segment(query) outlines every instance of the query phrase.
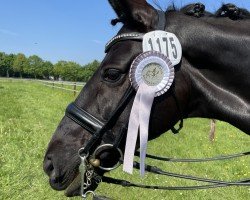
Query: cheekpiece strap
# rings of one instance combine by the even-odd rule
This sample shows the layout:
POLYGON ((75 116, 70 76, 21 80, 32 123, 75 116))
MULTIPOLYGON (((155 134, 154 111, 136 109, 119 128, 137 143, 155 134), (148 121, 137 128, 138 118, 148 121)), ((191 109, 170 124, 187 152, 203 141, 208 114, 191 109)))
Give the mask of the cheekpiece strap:
POLYGON ((163 30, 164 31, 165 30, 166 20, 165 12, 160 10, 157 10, 158 16, 158 22, 157 29, 159 30, 163 30))

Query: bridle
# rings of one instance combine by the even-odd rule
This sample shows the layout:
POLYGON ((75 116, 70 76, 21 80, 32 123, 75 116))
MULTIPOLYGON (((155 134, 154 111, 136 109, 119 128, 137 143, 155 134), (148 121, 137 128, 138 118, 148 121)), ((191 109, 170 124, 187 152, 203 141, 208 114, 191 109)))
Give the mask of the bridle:
MULTIPOLYGON (((73 102, 67 107, 65 115, 90 133, 92 138, 79 150, 79 155, 81 159, 80 170, 82 177, 81 194, 83 198, 86 198, 87 191, 91 185, 91 180, 93 176, 91 172, 91 176, 86 175, 88 171, 93 171, 93 167, 97 167, 103 170, 108 171, 115 169, 122 163, 123 156, 122 151, 118 148, 123 138, 127 131, 127 123, 123 126, 122 126, 118 135, 111 145, 111 141, 105 142, 105 134, 113 134, 111 130, 124 110, 135 95, 135 91, 132 86, 129 86, 120 100, 117 106, 106 122, 103 122, 73 102), (90 157, 93 162, 97 158, 97 154, 106 149, 116 150, 120 156, 120 158, 117 164, 111 167, 101 166, 99 162, 97 165, 87 159, 90 157), (105 143, 104 145, 100 145, 102 139, 105 143), (89 156, 90 152, 93 155, 89 156), (82 166, 83 170, 81 170, 82 166), (89 182, 85 180, 89 180, 89 182)), ((185 175, 182 175, 166 172, 158 168, 147 165, 146 170, 153 173, 200 181, 212 183, 213 185, 188 187, 171 187, 151 186, 147 186, 131 183, 127 181, 105 177, 101 180, 108 183, 117 184, 128 187, 138 187, 154 189, 183 190, 196 189, 200 189, 230 186, 235 185, 248 186, 250 185, 249 180, 244 180, 233 182, 220 181, 208 179, 204 179, 185 175)), ((131 40, 138 41, 143 41, 143 33, 127 33, 125 34, 121 34, 116 36, 109 41, 105 47, 106 54, 112 46, 119 42, 131 40)), ((161 11, 158 11, 159 20, 157 29, 161 30, 165 30, 165 13, 161 11)), ((153 156, 153 158, 172 162, 175 159, 163 158, 153 156)), ((172 129, 172 133, 178 133, 183 125, 183 120, 182 118, 179 130, 172 129)), ((228 158, 249 155, 250 153, 246 152, 235 156, 234 154, 228 158)), ((134 167, 138 169, 139 164, 135 162, 134 167)), ((216 160, 225 159, 225 157, 214 158, 216 160)), ((177 100, 176 99, 177 107, 181 113, 177 100)), ((185 162, 187 160, 179 160, 185 162)))
MULTIPOLYGON (((117 119, 122 113, 125 108, 133 97, 135 92, 132 86, 130 85, 119 102, 115 110, 111 113, 110 117, 107 122, 103 122, 98 119, 94 116, 83 109, 74 102, 69 105, 66 110, 66 116, 88 131, 92 136, 81 152, 83 154, 89 153, 91 149, 98 140, 102 138, 104 134, 108 132, 113 128, 114 124, 117 120, 117 119)), ((118 35, 113 38, 106 44, 105 49, 106 54, 112 46, 119 42, 124 41, 132 40, 137 41, 142 41, 144 34, 135 32, 133 33, 127 33, 118 35)), ((158 11, 159 18, 157 28, 159 30, 164 30, 166 21, 165 17, 165 13, 162 11, 158 11)), ((183 123, 181 119, 181 124, 179 130, 172 129, 173 133, 177 133, 182 127, 183 123)), ((122 138, 115 139, 119 141, 122 138)), ((179 106, 177 101, 177 108, 179 106)), ((125 130, 121 130, 122 133, 125 130)))
MULTIPOLYGON (((69 105, 66 110, 66 116, 88 131, 92 135, 90 140, 83 146, 85 147, 78 152, 83 156, 89 154, 93 148, 103 137, 106 133, 110 133, 115 123, 133 97, 135 92, 132 86, 130 85, 119 102, 117 106, 110 116, 107 122, 103 122, 98 119, 94 116, 83 109, 74 102, 69 105)), ((127 33, 121 34, 116 36, 109 41, 105 47, 105 52, 107 53, 111 47, 115 45, 117 42, 124 41, 133 40, 142 41, 144 34, 140 33, 127 33)), ((165 17, 165 13, 162 11, 158 11, 158 23, 156 28, 160 30, 164 30, 166 21, 165 17)), ((116 139, 113 145, 118 148, 119 144, 118 144, 122 139, 123 136, 126 131, 126 126, 121 128, 120 133, 116 139)))

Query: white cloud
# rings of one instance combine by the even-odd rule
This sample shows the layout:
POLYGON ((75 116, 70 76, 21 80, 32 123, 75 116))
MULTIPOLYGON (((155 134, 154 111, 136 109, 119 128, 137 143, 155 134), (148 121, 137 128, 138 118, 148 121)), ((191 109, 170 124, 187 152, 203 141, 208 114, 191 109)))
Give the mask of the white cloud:
POLYGON ((0 33, 7 35, 14 36, 18 36, 18 34, 12 31, 4 29, 0 29, 0 33))
POLYGON ((103 42, 99 40, 92 40, 94 43, 99 44, 103 44, 103 42))

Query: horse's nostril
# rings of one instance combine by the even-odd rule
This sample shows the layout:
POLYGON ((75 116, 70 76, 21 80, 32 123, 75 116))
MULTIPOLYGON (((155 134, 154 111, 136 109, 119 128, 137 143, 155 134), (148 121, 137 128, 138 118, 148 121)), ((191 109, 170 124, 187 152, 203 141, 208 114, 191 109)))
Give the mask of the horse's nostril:
POLYGON ((64 176, 59 176, 55 170, 53 170, 50 175, 50 177, 49 181, 52 188, 59 191, 63 190, 67 188, 67 185, 65 185, 64 180, 64 176))
POLYGON ((54 172, 54 166, 52 161, 52 157, 48 155, 48 157, 47 155, 44 161, 44 170, 48 176, 51 176, 52 172, 54 172))
POLYGON ((66 186, 68 185, 65 185, 64 180, 65 177, 64 174, 61 174, 61 170, 60 169, 56 164, 56 160, 54 159, 52 155, 49 154, 45 156, 44 163, 43 167, 45 172, 49 177, 49 180, 51 187, 58 191, 66 189, 66 186))
POLYGON ((56 176, 55 171, 52 171, 51 175, 50 176, 50 181, 54 184, 58 183, 59 181, 59 180, 56 176))

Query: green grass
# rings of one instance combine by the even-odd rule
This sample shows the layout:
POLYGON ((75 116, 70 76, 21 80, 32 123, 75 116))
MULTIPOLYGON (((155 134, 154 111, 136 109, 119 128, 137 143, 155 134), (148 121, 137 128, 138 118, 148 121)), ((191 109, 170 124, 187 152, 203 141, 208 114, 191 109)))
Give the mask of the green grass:
MULTIPOLYGON (((48 179, 42 169, 43 157, 48 143, 55 129, 63 115, 67 104, 74 99, 73 93, 58 90, 45 87, 39 83, 23 81, 12 81, 4 79, 0 79, 0 191, 0 199, 49 199, 67 199, 62 192, 53 191, 48 184, 48 179)), ((216 139, 214 143, 211 143, 208 138, 209 126, 209 120, 194 119, 192 120, 186 120, 184 127, 180 134, 174 135, 170 133, 166 133, 156 140, 149 143, 148 152, 158 155, 163 155, 173 157, 207 157, 224 154, 229 154, 238 152, 249 151, 250 141, 250 137, 242 132, 227 124, 222 122, 217 122, 216 139)), ((117 200, 136 200, 153 199, 157 200, 166 199, 182 199, 195 200, 206 199, 247 200, 250 196, 250 187, 234 187, 215 189, 196 191, 163 191, 149 190, 134 188, 124 188, 117 186, 102 183, 97 190, 97 193, 111 197, 117 200)), ((228 161, 224 161, 199 164, 186 164, 154 162, 148 158, 147 162, 172 172, 194 175, 209 178, 224 180, 234 180, 250 177, 250 157, 246 157, 228 161)), ((156 176, 147 174, 145 178, 140 178, 136 170, 133 176, 123 173, 120 168, 115 171, 110 173, 110 176, 118 178, 125 178, 131 181, 155 185, 196 185, 197 182, 181 180, 174 178, 156 176)))

